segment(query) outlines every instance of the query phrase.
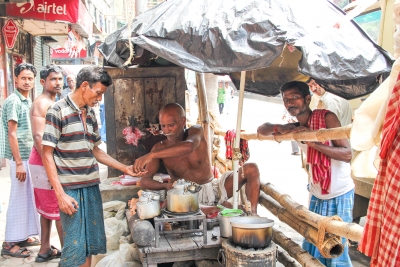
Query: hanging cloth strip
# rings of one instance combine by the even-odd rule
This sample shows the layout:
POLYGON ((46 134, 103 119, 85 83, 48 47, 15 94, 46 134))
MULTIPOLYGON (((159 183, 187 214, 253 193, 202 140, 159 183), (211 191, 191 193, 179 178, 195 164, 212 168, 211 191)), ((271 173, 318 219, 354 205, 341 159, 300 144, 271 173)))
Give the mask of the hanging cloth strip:
MULTIPOLYGON (((232 161, 233 153, 234 140, 236 136, 235 130, 228 130, 226 133, 224 140, 225 140, 226 150, 226 159, 231 159, 232 161)), ((242 155, 242 157, 240 161, 242 163, 246 162, 249 159, 250 155, 249 147, 248 145, 248 141, 244 139, 240 139, 240 151, 242 155)))
MULTIPOLYGON (((322 194, 328 194, 330 186, 331 180, 331 159, 327 156, 321 152, 308 146, 307 153, 307 163, 311 164, 312 168, 312 176, 314 184, 320 184, 321 188, 322 194)), ((308 127, 312 130, 317 130, 322 128, 326 128, 325 114, 331 111, 322 109, 319 110, 317 109, 312 112, 308 122, 308 127)), ((322 143, 329 146, 331 142, 327 141, 322 143)))

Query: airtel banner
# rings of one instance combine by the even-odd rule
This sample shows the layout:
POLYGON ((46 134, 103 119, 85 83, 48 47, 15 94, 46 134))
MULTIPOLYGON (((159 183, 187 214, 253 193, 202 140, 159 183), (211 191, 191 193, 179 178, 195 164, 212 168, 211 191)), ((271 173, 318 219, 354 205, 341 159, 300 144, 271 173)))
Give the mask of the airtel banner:
POLYGON ((93 24, 91 17, 83 3, 79 0, 58 0, 34 1, 32 0, 28 3, 10 3, 6 5, 6 12, 7 16, 20 18, 54 22, 59 21, 65 21, 81 25, 86 32, 91 36, 93 24))
POLYGON ((76 55, 74 54, 72 50, 71 52, 69 49, 62 48, 54 49, 51 48, 50 50, 50 54, 52 59, 59 58, 85 58, 87 55, 86 50, 81 49, 78 55, 76 55))

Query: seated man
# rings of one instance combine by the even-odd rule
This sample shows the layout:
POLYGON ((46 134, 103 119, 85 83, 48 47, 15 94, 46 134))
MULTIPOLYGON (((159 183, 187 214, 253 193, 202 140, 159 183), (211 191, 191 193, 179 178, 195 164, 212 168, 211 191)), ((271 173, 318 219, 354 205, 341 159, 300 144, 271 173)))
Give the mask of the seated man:
MULTIPOLYGON (((307 161, 310 165, 311 175, 309 190, 312 196, 310 201, 309 210, 321 215, 330 217, 336 215, 340 217, 344 222, 352 223, 352 212, 354 204, 354 184, 351 176, 350 161, 352 156, 350 146, 347 139, 327 141, 323 143, 317 142, 302 142, 298 144, 307 155, 307 161)), ((324 109, 317 109, 312 112, 309 106, 311 99, 308 84, 298 81, 293 81, 285 84, 280 89, 285 107, 291 116, 295 116, 298 122, 285 124, 283 125, 266 123, 258 127, 258 133, 264 135, 283 133, 287 133, 293 131, 317 130, 321 128, 335 128, 341 126, 339 119, 334 113, 324 109)), ((324 258, 315 246, 305 241, 302 247, 323 264, 327 266, 352 266, 348 251, 347 242, 342 238, 342 242, 345 247, 343 254, 339 257, 334 259, 324 258)))
MULTIPOLYGON (((172 183, 164 184, 153 180, 153 176, 157 171, 161 160, 164 164, 173 182, 179 179, 184 179, 202 185, 202 189, 199 193, 199 202, 206 205, 213 205, 217 203, 229 206, 225 201, 233 195, 233 172, 225 172, 220 179, 214 179, 208 154, 207 143, 201 126, 195 125, 185 131, 186 119, 184 109, 178 104, 171 103, 163 107, 160 111, 159 116, 161 127, 167 139, 158 143, 152 148, 151 152, 135 160, 133 168, 136 173, 146 171, 147 173, 142 176, 141 185, 142 189, 159 190, 168 190, 172 188, 172 183)), ((260 188, 259 171, 257 165, 253 163, 246 163, 243 167, 239 169, 239 188, 246 183, 246 195, 251 204, 251 212, 256 215, 260 188), (241 176, 244 169, 244 177, 241 176)), ((217 209, 203 209, 207 214, 217 209)))

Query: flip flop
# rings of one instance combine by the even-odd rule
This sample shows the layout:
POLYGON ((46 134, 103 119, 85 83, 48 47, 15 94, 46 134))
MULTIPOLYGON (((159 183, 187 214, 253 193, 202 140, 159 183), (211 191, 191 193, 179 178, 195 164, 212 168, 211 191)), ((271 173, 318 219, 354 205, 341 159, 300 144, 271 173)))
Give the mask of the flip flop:
POLYGON ((25 240, 18 243, 17 244, 18 246, 23 247, 33 246, 37 246, 41 245, 41 243, 39 239, 35 237, 31 237, 35 240, 30 242, 29 243, 29 238, 25 240))
POLYGON ((60 258, 61 254, 61 251, 53 246, 51 246, 51 247, 47 253, 43 254, 38 254, 35 259, 35 263, 36 262, 40 263, 49 261, 56 258, 60 258), (54 249, 57 250, 57 254, 53 255, 53 251, 54 249))
POLYGON ((51 247, 54 251, 54 249, 57 250, 57 254, 55 256, 56 258, 60 258, 62 254, 62 250, 57 248, 52 245, 51 246, 51 247))
POLYGON ((27 248, 23 247, 18 247, 20 248, 16 251, 18 252, 11 252, 11 249, 18 244, 13 244, 15 245, 11 245, 9 249, 5 249, 3 245, 3 247, 1 251, 1 256, 9 256, 17 258, 26 258, 32 255, 31 254, 31 253, 27 248), (26 251, 30 252, 26 254, 24 254, 22 253, 26 251))

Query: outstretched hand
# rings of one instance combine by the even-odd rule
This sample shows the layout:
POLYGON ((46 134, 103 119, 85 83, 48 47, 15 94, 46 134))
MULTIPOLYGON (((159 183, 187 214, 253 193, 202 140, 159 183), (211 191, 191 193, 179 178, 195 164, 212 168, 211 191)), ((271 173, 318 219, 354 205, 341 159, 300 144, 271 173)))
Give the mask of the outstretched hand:
POLYGON ((75 199, 64 193, 61 197, 58 198, 58 204, 61 211, 69 215, 73 215, 77 210, 79 207, 77 202, 75 199))
POLYGON ((131 166, 126 166, 123 171, 125 175, 126 174, 129 175, 133 177, 139 177, 146 173, 147 173, 147 171, 137 172, 136 173, 133 169, 133 165, 129 165, 131 166))
POLYGON ((145 167, 152 159, 149 153, 135 160, 134 164, 133 165, 133 170, 136 174, 137 173, 145 172, 145 167))

